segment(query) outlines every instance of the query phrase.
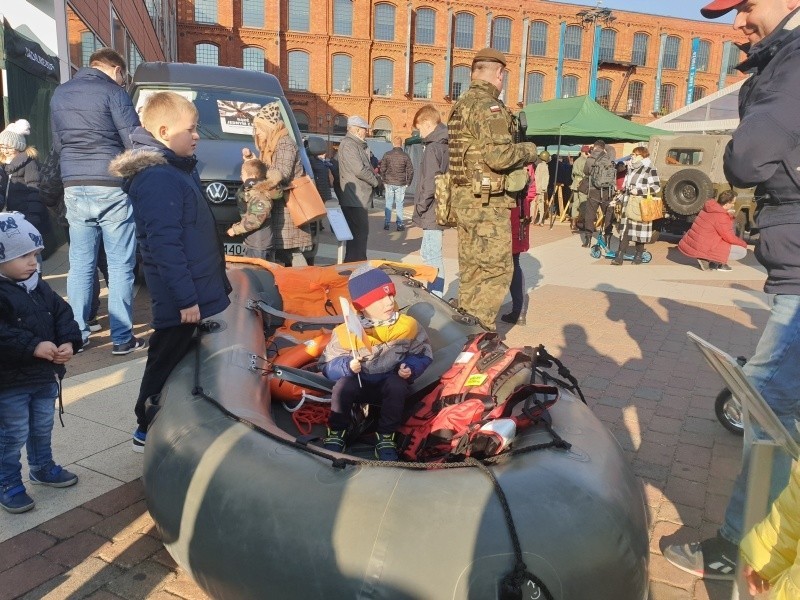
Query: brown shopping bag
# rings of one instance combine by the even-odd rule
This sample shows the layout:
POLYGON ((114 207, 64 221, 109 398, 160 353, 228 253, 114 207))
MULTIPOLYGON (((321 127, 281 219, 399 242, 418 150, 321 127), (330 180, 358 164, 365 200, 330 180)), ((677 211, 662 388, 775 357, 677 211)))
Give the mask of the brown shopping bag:
POLYGON ((320 218, 326 215, 326 209, 323 201, 312 179, 307 175, 303 175, 294 179, 286 190, 286 203, 293 223, 296 227, 300 227, 312 221, 320 218))

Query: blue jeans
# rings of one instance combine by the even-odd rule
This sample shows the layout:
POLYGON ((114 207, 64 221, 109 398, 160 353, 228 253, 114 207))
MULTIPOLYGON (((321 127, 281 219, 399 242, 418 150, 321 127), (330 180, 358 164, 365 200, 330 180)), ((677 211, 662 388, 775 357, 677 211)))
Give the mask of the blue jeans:
POLYGON ((28 462, 31 470, 38 470, 49 464, 52 460, 51 435, 54 422, 55 400, 58 394, 58 383, 41 384, 28 387, 17 387, 0 391, 0 488, 13 487, 22 483, 21 472, 21 447, 27 445, 28 462))
POLYGON ((132 338, 132 305, 136 243, 133 210, 128 196, 119 188, 99 186, 75 186, 65 188, 65 201, 70 232, 69 260, 70 268, 67 279, 67 295, 85 342, 90 334, 87 322, 91 314, 93 282, 96 272, 99 241, 102 237, 108 263, 108 304, 112 343, 123 344, 132 338))
MULTIPOLYGON (((800 417, 800 402, 798 398, 797 387, 800 376, 800 295, 776 295, 773 300, 771 312, 764 331, 758 342, 754 355, 743 369, 788 431, 797 438, 796 420, 800 417)), ((744 440, 742 469, 736 480, 729 500, 720 534, 729 541, 738 544, 743 536, 745 502, 753 432, 746 431, 744 440)), ((791 465, 791 458, 781 450, 776 450, 769 496, 770 503, 774 501, 787 484, 791 465)))
POLYGON ((403 211, 404 199, 407 186, 385 184, 385 224, 391 223, 392 208, 395 207, 396 211, 396 220, 397 224, 403 224, 403 211))
POLYGON ((437 268, 438 272, 436 279, 428 286, 428 290, 433 294, 439 297, 443 297, 445 272, 442 254, 443 238, 443 230, 424 229, 423 232, 420 253, 425 264, 437 268))

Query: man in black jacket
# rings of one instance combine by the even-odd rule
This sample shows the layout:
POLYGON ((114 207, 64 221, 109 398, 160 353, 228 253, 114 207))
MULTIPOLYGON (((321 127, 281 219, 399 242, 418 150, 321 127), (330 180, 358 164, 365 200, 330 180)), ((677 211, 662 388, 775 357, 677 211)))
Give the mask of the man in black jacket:
POLYGON ((379 171, 385 190, 384 194, 385 200, 385 215, 384 230, 389 230, 393 206, 396 211, 396 224, 398 232, 404 230, 403 214, 404 198, 407 186, 411 183, 414 176, 414 170, 412 162, 407 153, 402 149, 403 137, 397 136, 394 139, 394 147, 382 157, 379 166, 379 171))
MULTIPOLYGON (((800 376, 800 155, 796 148, 800 135, 800 0, 715 0, 700 10, 706 18, 715 18, 737 9, 733 27, 748 37, 747 59, 737 67, 751 76, 739 91, 740 123, 724 153, 724 170, 729 183, 740 188, 756 187, 757 208, 754 220, 761 234, 754 255, 767 270, 765 293, 775 294, 769 319, 753 356, 743 369, 788 430, 796 434, 795 422, 800 412, 797 387, 800 376)), ((749 441, 746 435, 742 469, 736 480, 718 536, 696 543, 665 546, 663 552, 665 559, 683 570, 708 579, 733 579, 744 525, 743 520, 749 465, 749 441)), ((775 459, 770 490, 771 502, 787 484, 790 468, 790 458, 778 450, 775 459)))

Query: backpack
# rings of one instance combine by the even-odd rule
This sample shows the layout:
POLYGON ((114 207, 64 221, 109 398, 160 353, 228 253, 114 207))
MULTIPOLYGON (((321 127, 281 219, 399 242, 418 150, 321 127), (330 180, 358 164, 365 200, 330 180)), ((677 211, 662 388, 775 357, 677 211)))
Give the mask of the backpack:
POLYGON ((533 370, 533 348, 508 348, 495 333, 482 333, 470 338, 450 369, 443 374, 437 387, 414 405, 408 418, 398 430, 398 450, 406 460, 440 462, 469 456, 476 457, 493 456, 504 449, 509 441, 503 439, 501 427, 494 427, 500 419, 511 419, 519 430, 534 424, 557 399, 559 392, 557 387, 530 383, 533 370))
POLYGON ((616 180, 617 174, 615 166, 605 150, 596 160, 591 169, 589 175, 589 182, 592 187, 596 189, 614 189, 616 186, 616 180))

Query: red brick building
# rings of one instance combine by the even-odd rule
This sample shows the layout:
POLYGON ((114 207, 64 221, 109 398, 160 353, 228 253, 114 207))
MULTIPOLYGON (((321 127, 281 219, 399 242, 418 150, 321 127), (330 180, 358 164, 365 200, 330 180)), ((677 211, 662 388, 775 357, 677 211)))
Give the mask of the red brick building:
POLYGON ((609 109, 643 123, 682 106, 741 78, 732 68, 740 60, 738 49, 729 42, 735 34, 730 25, 663 17, 623 11, 607 11, 546 1, 495 0, 490 5, 470 0, 178 0, 178 60, 265 70, 279 77, 303 130, 321 133, 340 133, 347 115, 362 115, 380 132, 410 135, 413 115, 422 104, 433 101, 445 117, 457 96, 469 85, 469 67, 475 51, 489 45, 504 51, 508 59, 504 97, 506 104, 515 109, 527 103, 590 93, 593 56, 597 58, 595 99, 609 109), (690 80, 690 62, 695 59, 693 84, 690 80))

